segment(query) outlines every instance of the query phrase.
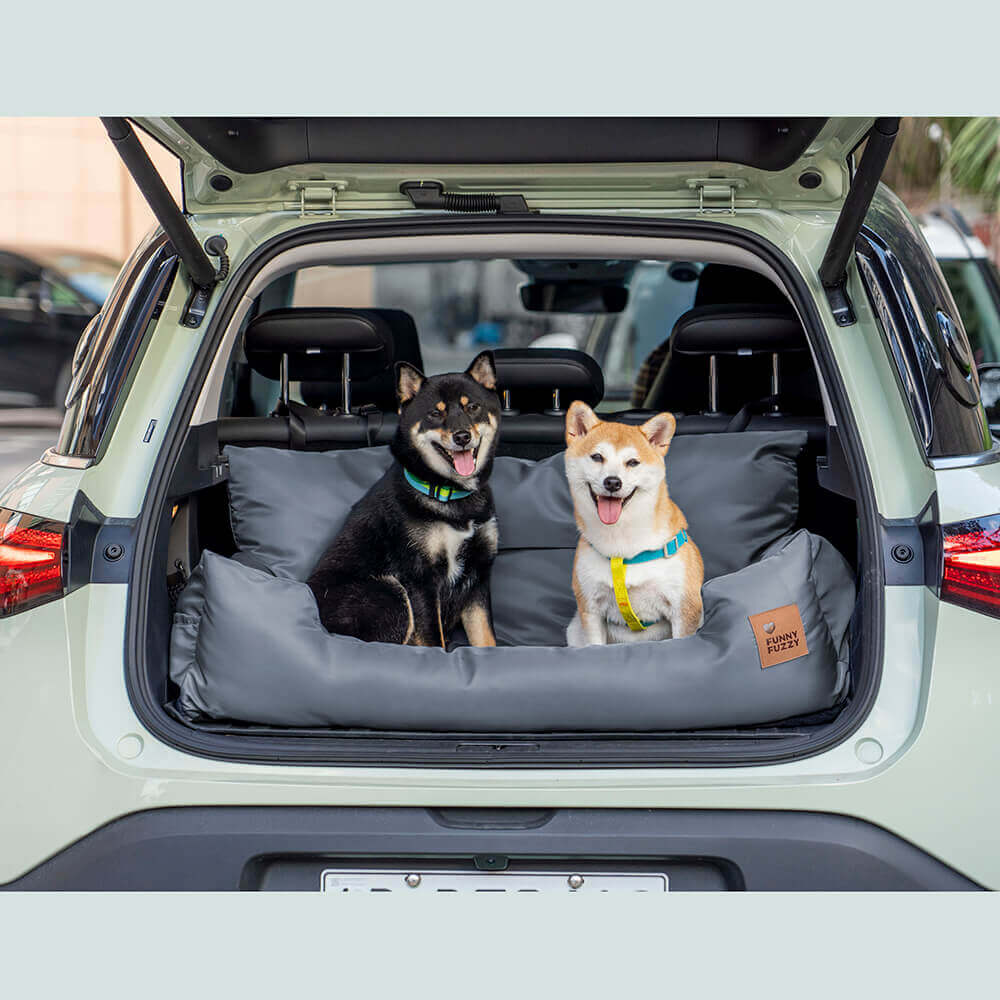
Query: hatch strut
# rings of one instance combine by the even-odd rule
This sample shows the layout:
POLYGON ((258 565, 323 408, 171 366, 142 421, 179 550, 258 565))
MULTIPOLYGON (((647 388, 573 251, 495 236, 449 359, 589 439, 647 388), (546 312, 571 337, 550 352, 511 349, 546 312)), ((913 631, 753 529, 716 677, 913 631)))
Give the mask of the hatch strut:
POLYGON ((818 272, 836 321, 838 325, 846 326, 855 323, 854 311, 846 292, 847 266, 865 217, 884 169, 897 133, 900 118, 877 118, 868 134, 866 145, 818 272))
POLYGON ((218 279, 215 268, 148 156, 127 119, 120 117, 101 117, 112 143, 186 268, 194 288, 185 308, 182 320, 185 326, 198 327, 204 316, 212 290, 218 279))

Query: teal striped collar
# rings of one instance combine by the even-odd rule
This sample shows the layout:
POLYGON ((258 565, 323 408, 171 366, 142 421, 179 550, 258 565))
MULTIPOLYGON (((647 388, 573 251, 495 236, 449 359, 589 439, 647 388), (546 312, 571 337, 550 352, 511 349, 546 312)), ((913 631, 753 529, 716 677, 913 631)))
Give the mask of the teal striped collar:
POLYGON ((672 556, 689 540, 686 529, 682 529, 660 549, 643 551, 632 557, 623 559, 624 564, 629 565, 650 561, 661 558, 672 556))
POLYGON ((472 495, 473 491, 459 489, 451 486, 435 486, 426 481, 419 479, 404 467, 402 472, 407 482, 420 493, 433 499, 445 502, 467 498, 472 495))

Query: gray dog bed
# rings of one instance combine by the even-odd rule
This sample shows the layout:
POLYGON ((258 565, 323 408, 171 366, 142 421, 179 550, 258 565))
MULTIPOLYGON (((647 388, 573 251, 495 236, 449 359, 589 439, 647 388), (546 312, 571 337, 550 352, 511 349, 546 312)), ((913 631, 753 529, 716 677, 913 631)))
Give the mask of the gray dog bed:
POLYGON ((319 621, 313 594, 303 582, 355 503, 391 461, 385 448, 325 453, 229 448, 231 513, 240 553, 232 560, 206 551, 179 601, 171 638, 170 673, 180 692, 173 708, 187 719, 224 719, 271 725, 455 732, 650 731, 762 724, 831 707, 843 698, 847 685, 847 633, 855 597, 850 567, 828 542, 803 530, 790 535, 797 511, 795 463, 805 435, 791 433, 707 435, 676 439, 666 462, 671 493, 686 514, 706 564, 705 623, 697 634, 683 639, 580 649, 565 649, 564 629, 575 609, 569 578, 576 533, 560 455, 542 462, 498 458, 492 481, 502 545, 493 574, 493 602, 499 648, 483 649, 457 645, 450 651, 369 643, 326 633, 319 621), (802 654, 764 667, 758 645, 770 612, 795 605, 802 654))

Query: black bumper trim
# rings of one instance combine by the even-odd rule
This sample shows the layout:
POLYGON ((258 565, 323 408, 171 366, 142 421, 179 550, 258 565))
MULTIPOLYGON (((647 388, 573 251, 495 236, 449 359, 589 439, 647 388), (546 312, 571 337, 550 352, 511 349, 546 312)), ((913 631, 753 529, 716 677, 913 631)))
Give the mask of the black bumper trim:
POLYGON ((520 859, 648 862, 679 873, 673 888, 722 888, 773 891, 838 891, 973 890, 981 887, 912 844, 876 825, 837 814, 784 811, 716 810, 464 809, 216 806, 163 808, 128 814, 99 828, 1 889, 12 890, 165 890, 212 891, 295 886, 275 882, 282 863, 299 872, 298 886, 318 888, 318 878, 301 879, 303 865, 319 870, 343 860, 347 868, 376 858, 419 860, 455 859, 470 863, 477 856, 507 856, 513 865, 520 859), (700 870, 712 870, 712 878, 698 880, 700 870))

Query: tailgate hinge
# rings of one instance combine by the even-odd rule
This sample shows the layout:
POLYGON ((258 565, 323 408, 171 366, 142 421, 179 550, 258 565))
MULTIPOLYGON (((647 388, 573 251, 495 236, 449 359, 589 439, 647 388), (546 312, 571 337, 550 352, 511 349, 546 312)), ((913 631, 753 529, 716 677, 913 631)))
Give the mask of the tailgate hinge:
POLYGON ((346 189, 348 183, 341 181, 305 181, 290 181, 289 186, 292 191, 298 193, 299 216, 304 217, 308 215, 335 215, 337 193, 346 189))
POLYGON ((723 178, 690 178, 687 182, 688 188, 697 189, 699 196, 699 203, 698 212, 703 215, 714 214, 736 215, 736 192, 746 186, 746 180, 739 178, 723 178))

